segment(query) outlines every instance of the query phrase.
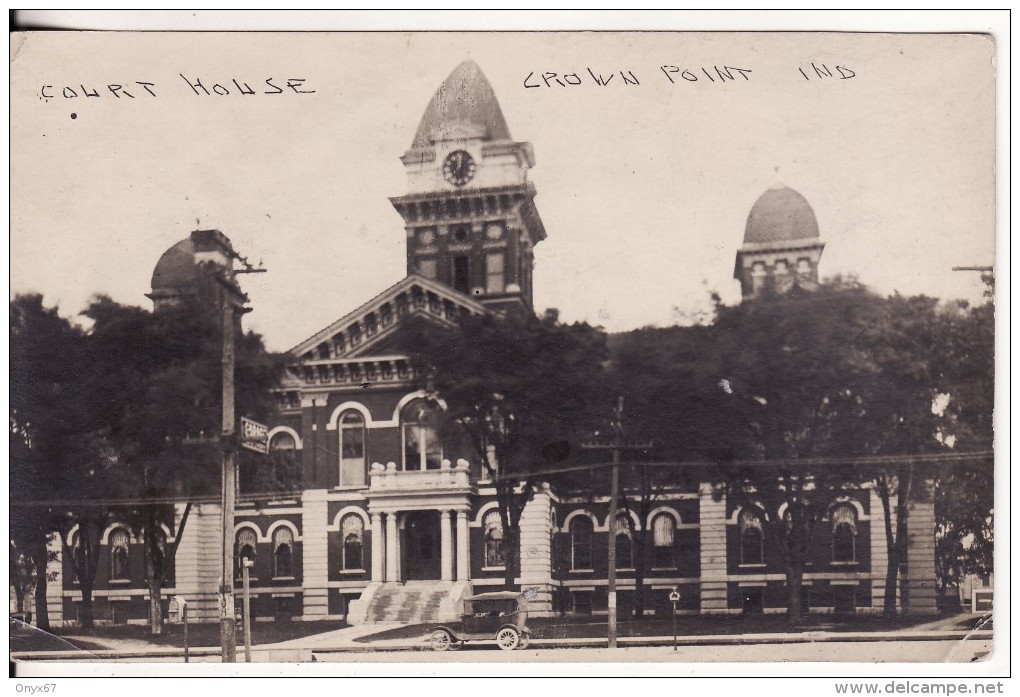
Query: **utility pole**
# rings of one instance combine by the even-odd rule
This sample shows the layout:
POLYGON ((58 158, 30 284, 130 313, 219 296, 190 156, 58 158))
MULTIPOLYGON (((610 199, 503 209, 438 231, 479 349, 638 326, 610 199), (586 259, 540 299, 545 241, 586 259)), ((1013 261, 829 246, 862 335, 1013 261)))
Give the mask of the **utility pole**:
POLYGON ((236 469, 234 384, 235 364, 235 346, 234 327, 236 319, 236 309, 232 298, 225 296, 222 311, 222 424, 221 440, 222 454, 222 490, 223 494, 222 511, 222 570, 220 590, 220 612, 222 663, 232 663, 236 661, 236 632, 233 592, 233 517, 236 503, 236 469))
POLYGON ((652 447, 652 443, 625 443, 623 439, 623 413, 624 397, 619 395, 611 428, 614 434, 610 443, 588 443, 581 445, 582 449, 595 450, 609 450, 611 454, 611 480, 609 506, 607 555, 608 561, 607 581, 608 585, 608 648, 617 648, 617 614, 616 565, 617 520, 619 489, 619 470, 621 450, 644 450, 652 447))
POLYGON ((622 415, 623 397, 619 396, 616 414, 616 425, 612 453, 611 484, 610 493, 609 512, 608 571, 608 648, 617 648, 617 631, 616 558, 616 528, 619 470, 621 438, 620 430, 620 419, 622 415))
POLYGON ((246 305, 248 299, 233 276, 243 273, 265 273, 263 266, 256 268, 232 248, 228 240, 221 235, 221 246, 230 259, 229 264, 213 276, 222 289, 219 298, 222 326, 222 427, 220 441, 222 456, 222 560, 220 592, 220 619, 222 663, 236 663, 236 626, 233 585, 233 522, 236 499, 237 476, 236 455, 238 444, 235 409, 235 376, 236 350, 235 327, 239 321, 239 317, 250 310, 246 305), (242 264, 240 269, 232 268, 235 260, 242 264))

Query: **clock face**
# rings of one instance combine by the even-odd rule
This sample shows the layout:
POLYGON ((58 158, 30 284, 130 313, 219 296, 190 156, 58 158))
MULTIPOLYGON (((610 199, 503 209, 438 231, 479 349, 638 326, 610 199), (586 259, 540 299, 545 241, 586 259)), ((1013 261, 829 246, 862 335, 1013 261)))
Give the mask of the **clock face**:
POLYGON ((457 150, 449 154, 446 158, 443 165, 443 171, 444 177, 447 181, 456 186, 462 186, 472 179, 474 175, 476 167, 473 159, 469 153, 463 150, 457 150))
POLYGON ((497 240, 501 238, 503 234, 503 229, 502 225, 496 224, 490 224, 486 230, 486 234, 489 240, 497 240))
POLYGON ((419 232, 418 237, 420 244, 427 246, 433 243, 435 237, 434 232, 430 229, 426 229, 419 232))

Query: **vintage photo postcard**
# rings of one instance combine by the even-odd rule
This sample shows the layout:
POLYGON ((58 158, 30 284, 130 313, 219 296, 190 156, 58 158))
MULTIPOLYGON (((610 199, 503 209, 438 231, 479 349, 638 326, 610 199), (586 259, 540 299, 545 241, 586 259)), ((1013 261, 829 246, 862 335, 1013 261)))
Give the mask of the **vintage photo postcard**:
POLYGON ((10 656, 17 675, 72 675, 95 664, 137 675, 183 675, 207 663, 325 675, 331 670, 434 675, 479 663, 502 675, 582 662, 624 674, 633 663, 651 664, 645 674, 726 675, 847 675, 882 692, 927 692, 948 674, 985 684, 1008 630, 996 590, 993 446, 996 177, 996 40, 981 33, 585 32, 27 32, 10 36, 10 430, 10 656), (908 685, 895 675, 921 675, 929 682, 908 685))

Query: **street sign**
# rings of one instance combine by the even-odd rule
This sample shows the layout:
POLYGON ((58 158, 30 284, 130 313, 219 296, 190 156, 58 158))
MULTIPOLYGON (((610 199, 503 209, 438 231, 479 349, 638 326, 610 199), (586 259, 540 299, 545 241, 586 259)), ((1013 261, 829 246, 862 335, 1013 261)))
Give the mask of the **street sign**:
POLYGON ((241 417, 241 436, 240 443, 241 447, 263 454, 268 454, 268 427, 264 425, 246 417, 241 417))
POLYGON ((680 596, 679 592, 675 591, 672 591, 669 596, 670 603, 671 602, 676 603, 680 601, 680 596))

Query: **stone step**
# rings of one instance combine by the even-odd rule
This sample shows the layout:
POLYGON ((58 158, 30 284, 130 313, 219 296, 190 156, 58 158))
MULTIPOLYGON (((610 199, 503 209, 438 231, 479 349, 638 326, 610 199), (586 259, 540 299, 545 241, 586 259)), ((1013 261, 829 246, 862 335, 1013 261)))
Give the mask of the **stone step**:
POLYGON ((390 622, 415 623, 434 621, 438 618, 438 609, 449 591, 448 586, 390 586, 379 589, 367 614, 367 622, 390 622))

